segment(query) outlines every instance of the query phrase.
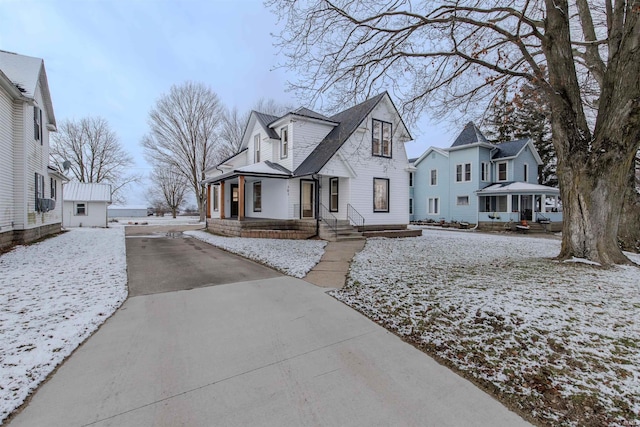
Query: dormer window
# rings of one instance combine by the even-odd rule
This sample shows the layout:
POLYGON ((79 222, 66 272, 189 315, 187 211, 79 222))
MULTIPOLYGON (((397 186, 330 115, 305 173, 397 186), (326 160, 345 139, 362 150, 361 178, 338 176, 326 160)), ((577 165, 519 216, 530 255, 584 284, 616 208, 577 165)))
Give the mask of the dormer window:
POLYGON ((260 162, 260 136, 259 134, 254 136, 254 162, 256 163, 260 162))
POLYGON ((285 127, 281 129, 280 154, 280 158, 283 159, 288 157, 288 129, 289 128, 285 127))
POLYGON ((382 157, 392 157, 392 125, 393 124, 374 119, 372 121, 372 155, 382 157))

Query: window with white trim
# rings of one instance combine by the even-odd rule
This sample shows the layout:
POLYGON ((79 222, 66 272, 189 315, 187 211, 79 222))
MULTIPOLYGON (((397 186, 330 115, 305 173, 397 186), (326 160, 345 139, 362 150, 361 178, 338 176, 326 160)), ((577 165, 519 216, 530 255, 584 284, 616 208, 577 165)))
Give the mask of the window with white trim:
POLYGON ((507 169, 507 162, 501 162, 497 164, 497 168, 498 172, 497 173, 498 177, 497 181, 506 181, 508 176, 507 169))
POLYGON ((260 162, 260 147, 261 139, 259 134, 254 136, 254 162, 256 163, 260 162))
POLYGON ((280 158, 283 159, 288 157, 288 145, 289 140, 288 135, 288 127, 283 127, 281 130, 280 152, 280 158))
POLYGON ((329 210, 332 212, 337 212, 339 209, 339 178, 335 177, 330 179, 330 193, 329 210))
POLYGON ((42 145, 42 111, 39 107, 35 106, 34 107, 34 138, 35 140, 39 140, 42 145))
POLYGON ((409 198, 409 214, 412 215, 414 214, 413 201, 414 203, 413 198, 409 198))
POLYGON ((75 205, 75 215, 78 216, 83 216, 87 214, 87 208, 86 203, 82 202, 76 202, 75 205))
POLYGON ((430 185, 432 186, 436 186, 438 182, 438 173, 437 169, 431 169, 430 172, 430 185))
POLYGON ((213 188, 213 196, 212 194, 213 202, 213 211, 218 211, 219 209, 219 188, 221 188, 217 185, 214 185, 213 188))
POLYGON ((375 119, 372 119, 372 155, 382 157, 392 157, 392 124, 390 123, 375 119))
POLYGON ((428 214, 435 215, 440 213, 439 210, 439 198, 429 198, 428 201, 428 214))
POLYGON ((469 196, 457 196, 456 204, 460 206, 468 206, 469 204, 469 196))
POLYGON ((409 172, 409 187, 413 187, 414 186, 413 181, 414 183, 414 174, 413 172, 409 172))
POLYGON ((489 181, 491 180, 490 175, 490 163, 488 162, 482 162, 481 180, 485 182, 489 181))
POLYGON ((260 212, 262 211, 261 207, 262 193, 262 188, 261 181, 258 181, 253 183, 253 211, 256 212, 260 212))
POLYGON ((57 199, 57 180, 53 178, 50 178, 50 190, 51 198, 53 199, 57 199))
POLYGON ((467 163, 463 164, 457 164, 456 167, 456 182, 470 182, 472 177, 471 170, 471 163, 467 163))
POLYGON ((523 174, 524 178, 523 180, 524 182, 528 182, 529 178, 529 168, 527 163, 526 163, 522 166, 524 166, 523 174))

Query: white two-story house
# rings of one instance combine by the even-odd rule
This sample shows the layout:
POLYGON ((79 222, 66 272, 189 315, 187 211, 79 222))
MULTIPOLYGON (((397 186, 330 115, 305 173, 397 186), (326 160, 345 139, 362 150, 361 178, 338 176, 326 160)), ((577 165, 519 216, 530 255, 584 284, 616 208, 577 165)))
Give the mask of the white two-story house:
POLYGON ((412 162, 412 212, 411 219, 478 224, 487 228, 525 221, 540 222, 559 226, 563 218, 558 200, 559 189, 538 184, 538 168, 542 162, 531 139, 522 139, 495 144, 490 143, 475 125, 470 121, 449 148, 430 147, 418 158, 412 162))
POLYGON ((49 165, 49 133, 56 130, 56 123, 43 59, 0 51, 0 248, 32 241, 49 234, 59 232, 61 228, 62 216, 62 183, 66 178, 49 165))
POLYGON ((363 228, 406 227, 409 221, 408 187, 409 171, 404 144, 412 138, 388 94, 384 92, 357 105, 330 117, 302 108, 277 117, 253 111, 244 132, 242 148, 239 153, 206 171, 205 185, 208 189, 207 226, 220 234, 267 237, 266 229, 276 230, 274 237, 304 238, 317 234, 320 223, 348 222, 363 228), (263 233, 251 233, 250 228, 261 228, 263 233))

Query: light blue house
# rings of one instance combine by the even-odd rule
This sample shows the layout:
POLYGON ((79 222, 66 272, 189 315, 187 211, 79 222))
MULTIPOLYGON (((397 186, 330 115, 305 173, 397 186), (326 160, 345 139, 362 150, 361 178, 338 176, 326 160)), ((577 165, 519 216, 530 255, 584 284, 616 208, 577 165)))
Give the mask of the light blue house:
POLYGON ((433 220, 437 222, 464 222, 488 228, 516 224, 523 220, 543 223, 547 227, 558 228, 563 218, 558 200, 559 189, 538 184, 538 168, 542 162, 531 139, 522 139, 496 144, 491 144, 471 121, 466 126, 449 148, 430 147, 418 158, 413 161, 411 170, 413 175, 410 184, 410 198, 411 220, 433 220))

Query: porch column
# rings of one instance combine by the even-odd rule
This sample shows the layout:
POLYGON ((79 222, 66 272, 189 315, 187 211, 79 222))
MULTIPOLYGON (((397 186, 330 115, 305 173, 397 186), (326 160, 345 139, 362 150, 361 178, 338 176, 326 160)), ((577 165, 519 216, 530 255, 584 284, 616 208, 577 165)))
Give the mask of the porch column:
POLYGON ((207 194, 206 213, 206 218, 211 218, 211 206, 212 208, 211 199, 211 184, 207 184, 207 194))
POLYGON ((245 215, 245 205, 244 207, 245 202, 244 197, 245 193, 244 189, 245 185, 245 177, 241 174, 238 179, 239 179, 238 194, 239 201, 238 206, 238 220, 240 221, 244 219, 245 215))
POLYGON ((224 219, 225 217, 225 191, 224 193, 225 186, 225 182, 221 180, 220 185, 220 198, 219 211, 219 215, 220 219, 224 219))

